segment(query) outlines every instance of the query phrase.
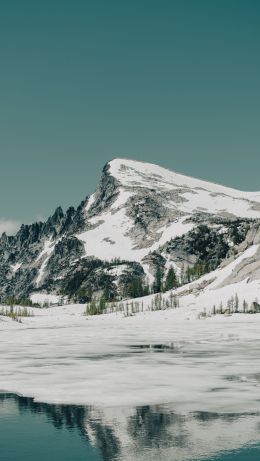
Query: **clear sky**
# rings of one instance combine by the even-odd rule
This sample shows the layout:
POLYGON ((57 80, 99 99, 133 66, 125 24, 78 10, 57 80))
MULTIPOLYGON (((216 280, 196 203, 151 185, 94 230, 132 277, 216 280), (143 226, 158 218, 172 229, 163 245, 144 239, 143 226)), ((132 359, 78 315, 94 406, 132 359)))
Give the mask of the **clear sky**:
POLYGON ((29 222, 50 215, 57 206, 76 205, 95 188, 102 168, 107 161, 116 156, 123 156, 157 163, 184 173, 246 190, 260 190, 260 0, 16 0, 0 0, 0 198, 0 231, 5 224, 5 219, 29 222))

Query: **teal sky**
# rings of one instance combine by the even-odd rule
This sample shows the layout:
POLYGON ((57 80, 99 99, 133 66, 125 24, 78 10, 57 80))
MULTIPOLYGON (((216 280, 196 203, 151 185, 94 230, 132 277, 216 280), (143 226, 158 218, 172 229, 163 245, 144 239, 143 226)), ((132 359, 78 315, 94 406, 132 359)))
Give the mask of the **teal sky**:
POLYGON ((76 205, 95 188, 102 168, 107 161, 116 156, 123 156, 157 163, 184 173, 246 190, 260 190, 259 172, 260 168, 260 0, 22 0, 0 0, 0 155, 1 159, 0 180, 0 218, 15 220, 27 222, 50 215, 57 206, 76 205))

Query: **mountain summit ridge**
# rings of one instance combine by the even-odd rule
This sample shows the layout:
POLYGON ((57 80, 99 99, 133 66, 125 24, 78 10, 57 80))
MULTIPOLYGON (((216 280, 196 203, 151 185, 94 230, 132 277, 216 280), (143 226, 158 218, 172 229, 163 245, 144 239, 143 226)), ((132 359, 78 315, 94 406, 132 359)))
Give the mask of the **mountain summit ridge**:
POLYGON ((174 183, 175 178, 179 183, 181 185, 187 186, 187 181, 189 187, 200 187, 205 188, 208 186, 212 189, 216 189, 215 191, 219 190, 219 192, 226 191, 226 193, 235 193, 246 195, 247 198, 257 196, 260 203, 260 191, 243 191, 236 188, 232 188, 221 184, 203 179, 193 177, 193 176, 181 173, 166 167, 163 167, 158 164, 148 162, 144 161, 120 157, 115 157, 106 163, 105 168, 109 169, 111 174, 118 180, 120 176, 119 172, 121 167, 131 169, 143 174, 151 174, 156 175, 163 178, 168 176, 170 182, 174 183))

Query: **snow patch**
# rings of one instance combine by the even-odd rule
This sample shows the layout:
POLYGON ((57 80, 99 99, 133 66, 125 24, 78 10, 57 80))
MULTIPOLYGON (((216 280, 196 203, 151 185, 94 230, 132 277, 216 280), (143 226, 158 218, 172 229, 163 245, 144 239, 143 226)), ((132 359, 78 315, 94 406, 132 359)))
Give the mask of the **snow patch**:
POLYGON ((17 263, 13 265, 11 265, 11 269, 13 272, 14 273, 15 273, 19 270, 22 265, 22 263, 17 263))
POLYGON ((120 257, 123 259, 130 261, 140 261, 147 253, 147 249, 134 249, 132 241, 128 235, 131 230, 132 222, 125 214, 125 210, 121 208, 117 211, 113 213, 108 212, 101 215, 97 219, 96 217, 90 220, 91 224, 95 224, 100 221, 99 225, 93 229, 87 231, 75 236, 84 242, 86 255, 91 256, 105 260, 109 260, 120 257))
POLYGON ((45 258, 40 267, 36 280, 36 286, 38 287, 40 284, 43 278, 45 269, 49 259, 56 245, 59 241, 61 239, 59 239, 55 242, 52 241, 52 239, 49 239, 44 242, 44 247, 36 259, 36 261, 38 261, 44 257, 46 257, 45 258))
POLYGON ((60 303, 61 299, 61 296, 56 295, 52 294, 48 294, 39 292, 35 293, 30 294, 30 298, 33 303, 37 303, 41 305, 45 304, 43 303, 51 304, 55 304, 60 303))

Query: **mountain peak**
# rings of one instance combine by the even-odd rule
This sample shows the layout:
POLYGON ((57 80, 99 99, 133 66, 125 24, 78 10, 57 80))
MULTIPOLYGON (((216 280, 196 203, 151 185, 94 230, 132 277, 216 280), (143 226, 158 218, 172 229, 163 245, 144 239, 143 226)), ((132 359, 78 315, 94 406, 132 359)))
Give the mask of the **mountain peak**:
POLYGON ((260 202, 260 192, 247 192, 225 186, 179 173, 153 163, 119 157, 113 159, 107 163, 106 168, 110 175, 114 177, 118 182, 124 186, 136 186, 152 188, 161 187, 165 190, 166 189, 171 190, 175 188, 201 189, 216 194, 222 194, 230 196, 234 198, 245 199, 252 201, 260 202))

